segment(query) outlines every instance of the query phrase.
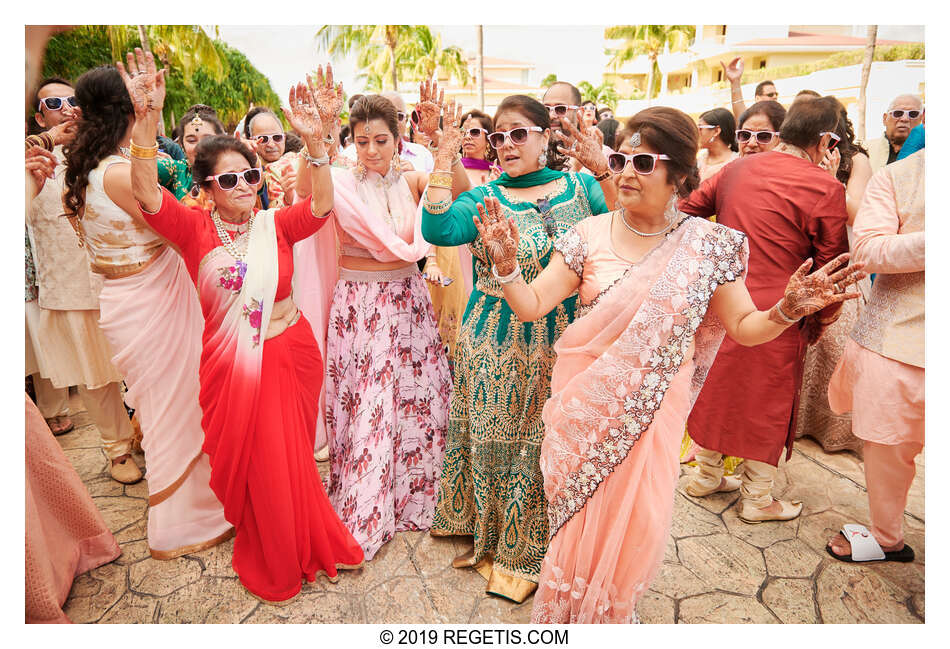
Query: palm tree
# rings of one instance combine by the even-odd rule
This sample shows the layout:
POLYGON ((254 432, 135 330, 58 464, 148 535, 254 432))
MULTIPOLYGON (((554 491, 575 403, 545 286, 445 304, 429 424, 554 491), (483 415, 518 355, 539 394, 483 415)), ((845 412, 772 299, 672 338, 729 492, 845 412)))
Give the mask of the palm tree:
POLYGON ((558 81, 556 73, 551 73, 544 77, 541 82, 541 87, 546 89, 558 81))
MULTIPOLYGON (((226 59, 219 55, 212 38, 199 25, 136 25, 132 36, 133 28, 127 25, 111 25, 106 27, 114 60, 124 60, 130 41, 137 37, 144 52, 152 52, 163 68, 178 70, 186 86, 191 87, 193 74, 199 67, 217 81, 223 81, 226 77, 228 66, 226 59)), ((164 132, 164 117, 162 114, 159 123, 160 130, 164 132)))
POLYGON ((477 25, 477 42, 476 65, 477 82, 479 101, 479 107, 483 112, 485 107, 484 96, 484 72, 483 49, 483 25, 477 25))
POLYGON ((856 122, 856 139, 864 142, 866 133, 866 92, 876 44, 877 25, 870 25, 868 28, 866 45, 862 64, 861 79, 857 105, 856 122))
POLYGON ((591 101, 598 105, 606 105, 615 110, 619 97, 616 88, 609 82, 605 82, 595 88, 589 81, 580 81, 577 87, 581 92, 583 101, 591 101))
POLYGON ((398 89, 398 74, 400 66, 396 51, 401 43, 411 40, 415 37, 415 28, 409 25, 344 25, 340 26, 322 25, 316 34, 321 48, 332 56, 345 56, 355 48, 359 53, 357 65, 368 74, 375 74, 381 79, 389 77, 393 89, 398 89))
POLYGON ((462 86, 467 85, 470 79, 469 70, 461 49, 457 46, 442 47, 441 35, 432 33, 427 25, 414 26, 415 37, 402 42, 396 50, 397 67, 408 66, 407 76, 413 80, 432 80, 439 68, 451 77, 457 78, 462 86))
POLYGON ((612 40, 621 39, 625 42, 616 50, 607 49, 606 54, 613 54, 609 64, 615 71, 623 64, 641 55, 646 55, 650 61, 646 95, 649 105, 655 90, 655 80, 661 78, 659 66, 657 62, 658 56, 667 50, 670 52, 685 51, 695 37, 695 25, 619 25, 605 28, 604 37, 612 40))

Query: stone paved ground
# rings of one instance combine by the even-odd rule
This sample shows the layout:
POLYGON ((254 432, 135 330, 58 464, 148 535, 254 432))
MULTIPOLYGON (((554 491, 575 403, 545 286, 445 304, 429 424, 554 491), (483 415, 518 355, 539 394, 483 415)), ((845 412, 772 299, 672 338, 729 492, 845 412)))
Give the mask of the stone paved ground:
MULTIPOLYGON (((781 465, 775 493, 805 502, 804 515, 792 522, 749 525, 737 520, 735 492, 697 500, 684 494, 685 470, 676 494, 671 536, 660 572, 638 609, 644 623, 919 623, 924 621, 924 464, 922 455, 905 514, 906 538, 919 557, 914 564, 889 563, 857 566, 834 561, 824 551, 825 542, 842 523, 869 521, 862 463, 851 453, 826 454, 811 440, 801 440, 789 462, 781 465)), ((83 479, 124 553, 115 561, 76 578, 64 609, 73 622, 238 623, 310 622, 335 623, 527 623, 533 599, 518 605, 484 594, 485 581, 473 571, 452 569, 451 559, 469 549, 463 539, 434 538, 423 532, 400 533, 362 570, 342 573, 337 585, 323 579, 306 586, 295 602, 279 608, 263 604, 244 591, 230 565, 233 541, 167 562, 150 558, 146 541, 146 483, 124 486, 109 479, 95 429, 84 411, 74 417, 76 430, 57 439, 83 479)), ((81 408, 81 401, 72 399, 73 410, 81 408)))

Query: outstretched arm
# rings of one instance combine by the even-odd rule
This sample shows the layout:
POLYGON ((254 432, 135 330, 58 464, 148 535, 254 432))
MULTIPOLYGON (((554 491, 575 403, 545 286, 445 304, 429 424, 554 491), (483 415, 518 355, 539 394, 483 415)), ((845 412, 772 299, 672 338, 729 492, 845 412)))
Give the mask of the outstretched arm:
POLYGON ((536 279, 529 284, 524 281, 517 263, 518 231, 513 219, 506 219, 499 201, 493 197, 487 197, 484 204, 477 204, 479 216, 473 217, 474 224, 482 238, 489 255, 494 262, 493 270, 502 285, 504 296, 515 315, 522 321, 534 321, 544 316, 576 290, 580 283, 579 277, 567 266, 561 253, 556 251, 552 256, 548 265, 536 279))
POLYGON ((159 186, 156 162, 158 148, 156 138, 158 124, 166 92, 164 70, 156 70, 154 58, 151 52, 144 53, 140 48, 135 48, 134 53, 127 53, 127 67, 117 61, 116 66, 125 84, 132 102, 135 116, 131 139, 131 187, 134 198, 145 211, 153 213, 158 211, 162 203, 162 194, 159 186))
POLYGON ((836 270, 851 257, 846 253, 836 258, 817 271, 809 275, 805 274, 812 264, 812 259, 807 260, 791 277, 782 300, 766 312, 758 310, 754 304, 744 282, 740 280, 719 286, 713 296, 710 305, 731 338, 744 346, 753 346, 769 342, 777 337, 788 327, 798 322, 801 318, 834 304, 859 297, 860 292, 845 292, 846 287, 854 284, 867 275, 862 270, 863 264, 858 263, 836 270))
POLYGON ((742 95, 741 86, 741 79, 744 68, 744 64, 741 57, 737 57, 730 62, 728 66, 721 61, 720 64, 723 69, 724 75, 729 82, 731 90, 732 110, 737 122, 739 118, 746 108, 742 95))

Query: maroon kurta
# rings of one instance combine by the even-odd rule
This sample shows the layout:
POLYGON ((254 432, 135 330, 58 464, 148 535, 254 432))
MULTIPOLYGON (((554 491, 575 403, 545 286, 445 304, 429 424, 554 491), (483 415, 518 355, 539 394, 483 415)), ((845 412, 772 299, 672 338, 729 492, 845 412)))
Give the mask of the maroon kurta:
MULTIPOLYGON (((814 270, 848 249, 845 193, 843 185, 813 163, 786 153, 771 151, 748 156, 731 163, 703 184, 679 205, 684 212, 701 216, 717 215, 717 222, 748 234, 750 252, 746 286, 756 306, 763 311, 769 309, 782 297, 790 275, 809 257, 814 258, 814 270)), ((747 348, 726 337, 687 422, 689 434, 700 446, 726 454, 777 465, 784 447, 791 451, 806 342, 798 326, 792 326, 772 342, 747 348)))

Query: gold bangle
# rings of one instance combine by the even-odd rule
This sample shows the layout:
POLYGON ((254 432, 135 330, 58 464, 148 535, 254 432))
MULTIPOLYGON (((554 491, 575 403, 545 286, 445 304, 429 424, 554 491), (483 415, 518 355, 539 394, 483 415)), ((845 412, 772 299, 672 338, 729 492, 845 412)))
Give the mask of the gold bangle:
POLYGON ((130 152, 131 156, 141 159, 149 159, 156 158, 159 148, 157 143, 151 146, 145 146, 145 147, 138 145, 133 142, 130 142, 130 152))
POLYGON ((432 172, 429 177, 429 186, 432 187, 451 189, 453 177, 451 174, 442 172, 432 172))

